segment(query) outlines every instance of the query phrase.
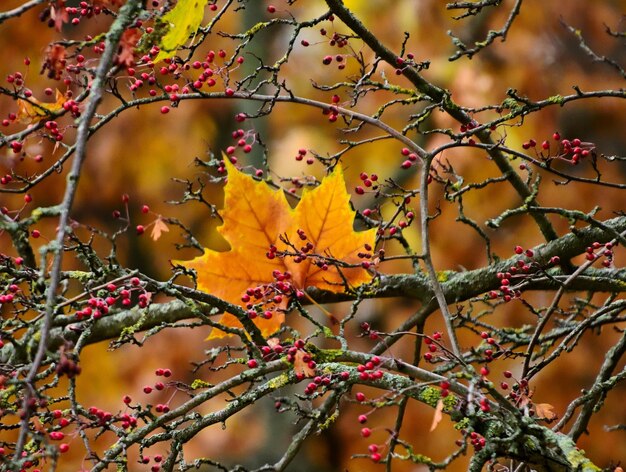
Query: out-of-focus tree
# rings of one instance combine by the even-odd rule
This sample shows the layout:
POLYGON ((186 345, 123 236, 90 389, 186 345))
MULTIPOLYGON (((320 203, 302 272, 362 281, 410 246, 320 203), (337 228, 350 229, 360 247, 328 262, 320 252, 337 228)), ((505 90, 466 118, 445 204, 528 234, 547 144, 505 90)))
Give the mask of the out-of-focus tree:
POLYGON ((623 406, 626 342, 626 273, 622 246, 626 244, 624 104, 626 71, 623 18, 619 2, 547 2, 512 0, 363 2, 334 0, 266 2, 238 0, 32 0, 4 2, 0 14, 0 42, 3 52, 0 143, 0 469, 5 470, 219 470, 230 471, 333 470, 622 470, 626 424, 623 406))

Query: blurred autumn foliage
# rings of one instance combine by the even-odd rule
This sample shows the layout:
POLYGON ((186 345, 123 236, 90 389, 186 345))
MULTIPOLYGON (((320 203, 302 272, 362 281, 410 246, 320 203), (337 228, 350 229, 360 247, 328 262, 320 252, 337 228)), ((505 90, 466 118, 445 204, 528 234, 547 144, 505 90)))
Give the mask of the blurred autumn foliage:
MULTIPOLYGON (((404 144, 379 138, 382 130, 367 126, 350 135, 341 130, 356 123, 332 123, 318 108, 278 102, 267 115, 240 123, 237 114, 252 114, 262 107, 239 99, 181 100, 163 114, 161 102, 130 108, 111 119, 91 137, 71 218, 84 239, 96 228, 91 246, 104 257, 112 245, 97 232, 112 234, 126 225, 113 212, 128 212, 130 229, 115 241, 118 261, 156 280, 168 280, 172 273, 172 262, 201 256, 197 247, 175 248, 184 238, 172 219, 183 222, 201 245, 213 251, 228 251, 230 240, 215 229, 222 223, 214 211, 223 208, 224 182, 207 178, 205 165, 242 139, 253 145, 250 153, 238 153, 239 163, 248 174, 260 169, 288 190, 326 176, 325 167, 312 156, 328 157, 344 151, 350 140, 371 140, 341 155, 342 168, 356 211, 377 207, 373 194, 354 191, 363 181, 362 173, 393 181, 396 191, 420 187, 419 173, 401 168, 404 144), (189 185, 203 182, 202 200, 179 204, 189 185), (143 235, 133 231, 138 224, 146 228, 143 235)), ((626 65, 624 37, 613 38, 607 31, 624 31, 624 2, 573 0, 565 2, 525 1, 509 32, 471 58, 448 59, 456 50, 453 37, 470 45, 505 25, 514 1, 461 20, 439 0, 345 0, 345 4, 382 43, 392 50, 411 53, 417 63, 428 62, 420 74, 449 93, 455 103, 470 110, 505 102, 513 93, 532 102, 589 90, 624 90, 624 77, 605 62, 593 61, 580 46, 578 33, 594 52, 626 65)), ((119 412, 124 395, 140 397, 145 386, 154 384, 156 369, 171 369, 177 382, 191 384, 198 379, 213 385, 230 377, 230 371, 201 369, 214 348, 229 344, 229 339, 206 341, 211 328, 199 325, 167 330, 112 350, 106 342, 87 346, 81 356, 82 371, 75 381, 81 405, 119 412)), ((430 222, 432 259, 437 271, 469 271, 512 256, 515 245, 531 248, 544 242, 541 231, 528 215, 511 216, 489 232, 490 245, 458 216, 457 205, 445 196, 469 183, 480 183, 497 175, 497 169, 483 149, 465 145, 442 151, 434 160, 429 211, 441 214, 430 222), (452 178, 457 187, 436 183, 452 178)), ((105 14, 76 25, 58 19, 52 27, 40 19, 44 5, 0 24, 3 88, 6 76, 20 71, 33 94, 31 103, 0 95, 0 120, 15 112, 20 120, 0 129, 1 133, 15 132, 37 122, 67 101, 69 89, 78 97, 80 89, 62 82, 65 48, 48 45, 54 40, 77 41, 106 32, 112 19, 105 14)), ((582 141, 604 156, 624 156, 626 120, 623 96, 551 106, 501 125, 495 133, 520 154, 530 139, 558 149, 552 133, 582 141)), ((284 451, 275 444, 286 444, 304 423, 274 413, 273 400, 266 398, 222 424, 212 425, 184 446, 189 456, 219 456, 226 462, 253 466, 277 460, 284 451)), ((362 74, 356 61, 348 61, 339 69, 331 33, 352 34, 337 20, 302 32, 279 76, 293 95, 330 104, 337 93, 340 106, 350 107, 351 97, 322 87, 362 74)), ((584 333, 580 347, 567 355, 567 363, 549 365, 533 380, 531 394, 540 417, 562 416, 571 400, 592 383, 608 349, 622 334, 609 330, 584 333)), ((345 402, 337 421, 307 442, 291 471, 383 470, 365 455, 371 438, 364 438, 356 418, 365 412, 363 405, 345 402)), ((246 9, 228 8, 220 19, 219 31, 197 47, 196 57, 223 49, 231 57, 242 40, 236 35, 258 23, 278 18, 303 20, 325 14, 325 2, 276 0, 271 14, 266 1, 241 2, 246 9)), ((576 210, 605 221, 626 209, 623 189, 572 181, 548 173, 542 174, 541 205, 576 210)), ((605 427, 626 422, 625 385, 617 383, 577 444, 596 464, 608 468, 626 460, 625 432, 606 432, 605 427)), ((433 425, 434 409, 420 402, 408 402, 400 437, 420 447, 414 451, 440 462, 455 450, 459 432, 447 415, 433 425)), ((0 174, 36 175, 62 154, 64 147, 49 140, 29 139, 19 155, 6 146, 0 149, 0 174)), ((287 23, 260 33, 241 55, 246 61, 231 68, 229 86, 254 71, 257 56, 267 65, 282 59, 292 30, 287 23)), ((462 204, 466 217, 481 224, 520 204, 519 195, 504 181, 467 194, 462 204)), ((395 297, 364 300, 360 305, 359 319, 381 331, 392 331, 420 308, 419 300, 395 297)), ((357 111, 382 119, 390 127, 401 131, 416 111, 408 106, 383 106, 401 96, 393 88, 363 97, 357 111)), ((510 303, 489 319, 490 326, 515 329, 538 322, 528 305, 549 305, 553 292, 539 291, 527 294, 527 303, 510 303)), ((27 191, 37 208, 60 203, 69 163, 62 163, 50 176, 27 191)), ((420 129, 447 129, 459 133, 459 124, 436 106, 420 123, 420 129)), ((123 36, 118 65, 129 67, 140 38, 139 29, 128 29, 123 36)), ((372 80, 410 89, 409 81, 395 73, 395 66, 380 62, 372 80)), ((386 410, 372 407, 368 421, 381 443, 393 422, 386 410)), ((89 469, 77 435, 60 470, 89 469)), ((449 134, 406 132, 421 148, 432 149, 451 141, 449 134)), ((42 236, 31 241, 35 250, 55 238, 57 220, 50 217, 33 226, 42 236)), ((624 183, 626 175, 624 160, 598 164, 605 180, 624 183)), ((409 337, 395 344, 386 355, 411 362, 415 340, 409 337)), ((592 180, 598 175, 590 164, 576 168, 557 159, 552 168, 592 180)), ((384 274, 411 273, 412 261, 393 257, 378 269, 384 274)), ((491 376, 501 380, 503 371, 519 372, 521 360, 513 356, 494 365, 491 376)), ((193 393, 154 392, 154 402, 177 406, 193 393)), ((549 218, 559 235, 586 225, 555 214, 549 218)), ((371 65, 377 56, 358 39, 351 39, 349 51, 371 65)), ((0 193, 0 207, 19 210, 24 204, 24 194, 0 193)), ((481 343, 480 331, 459 330, 459 344, 464 350, 481 343)), ((418 226, 410 226, 402 235, 417 254, 422 241, 418 226)), ((340 319, 350 313, 350 302, 323 305, 323 310, 340 319)), ((111 83, 126 92, 137 78, 121 71, 111 83)), ((494 120, 507 111, 489 108, 474 114, 479 123, 494 120)), ((403 253, 399 240, 389 239, 379 243, 389 257, 403 253)), ((439 315, 428 318, 424 333, 447 331, 439 315)), ((91 443, 100 453, 116 439, 109 431, 91 443)), ((98 113, 106 114, 119 104, 114 92, 105 97, 98 113)), ((6 232, 0 234, 0 253, 17 256, 6 232)), ((355 336, 351 349, 367 352, 376 342, 355 336)), ((394 461, 394 471, 428 470, 410 461, 394 461)), ((223 398, 214 398, 201 406, 200 413, 223 407, 223 398)), ((66 259, 64 270, 85 270, 80 260, 66 259)), ((391 218, 399 206, 388 204, 381 207, 381 218, 391 218)), ((23 4, 20 0, 4 0, 0 7, 4 12, 23 4)), ((623 251, 616 250, 612 264, 621 268, 626 261, 623 251)), ((333 327, 321 310, 312 307, 312 317, 333 327)), ((144 455, 167 454, 162 444, 146 450, 144 455)), ((71 140, 76 130, 67 122, 64 126, 65 141, 71 140)), ((589 302, 599 306, 607 294, 592 294, 589 302)), ((368 398, 380 395, 380 389, 362 388, 368 398)), ((103 2, 102 7, 115 9, 125 2, 103 2)), ((466 470, 463 457, 449 470, 466 470)), ((68 387, 65 378, 55 390, 59 395, 68 387)), ((230 390, 233 397, 246 390, 240 385, 230 390)), ((85 52, 85 63, 96 62, 95 55, 85 52)), ((216 15, 207 9, 202 25, 216 15)), ((571 262, 584 263, 584 253, 571 262)), ((512 159, 515 169, 524 161, 512 159)), ((157 303, 170 299, 158 294, 157 303)), ((287 392, 301 392, 297 384, 287 392)), ((68 0, 66 6, 81 6, 68 0)))

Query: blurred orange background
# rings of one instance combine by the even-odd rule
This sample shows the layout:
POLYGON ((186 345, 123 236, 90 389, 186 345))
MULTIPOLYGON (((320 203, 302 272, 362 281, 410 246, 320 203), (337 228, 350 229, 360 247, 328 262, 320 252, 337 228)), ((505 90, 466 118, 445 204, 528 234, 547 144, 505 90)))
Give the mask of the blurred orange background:
MULTIPOLYGON (((239 128, 258 131, 267 147, 272 176, 324 175, 322 165, 295 161, 299 147, 325 155, 342 150, 340 125, 330 123, 317 109, 281 103, 268 117, 238 124, 234 114, 255 110, 239 100, 183 101, 166 115, 159 113, 161 103, 124 111, 91 139, 72 218, 81 223, 113 233, 121 224, 110 215, 122 207, 121 194, 130 195, 131 227, 150 224, 158 215, 177 218, 186 224, 204 246, 224 250, 228 247, 214 230, 218 223, 201 204, 171 205, 168 201, 181 199, 185 187, 171 178, 195 180, 204 174, 193 159, 207 160, 233 143, 231 132, 239 128), (148 204, 152 213, 144 216, 139 209, 148 204)), ((478 17, 456 22, 441 0, 408 1, 351 0, 347 4, 388 48, 399 51, 405 30, 411 34, 406 47, 420 61, 431 61, 423 76, 451 92, 456 103, 469 108, 502 103, 510 87, 533 100, 572 93, 575 84, 585 91, 624 87, 624 78, 605 64, 594 63, 580 50, 574 37, 560 23, 560 19, 578 29, 594 49, 626 66, 625 44, 606 35, 604 25, 623 31, 624 2, 612 1, 525 2, 505 42, 498 41, 472 59, 447 60, 454 51, 447 30, 468 41, 479 40, 505 22, 511 1, 478 17)), ((155 382, 154 369, 161 367, 171 368, 175 379, 190 383, 196 378, 215 383, 233 370, 210 373, 204 368, 193 374, 191 362, 200 362, 211 344, 204 341, 209 329, 169 329, 147 340, 142 348, 127 345, 111 352, 105 343, 85 348, 78 385, 80 402, 114 412, 124 408, 122 396, 142 397, 142 387, 155 382)), ((190 456, 220 457, 227 463, 260 464, 277 460, 286 448, 290 433, 299 430, 292 417, 276 414, 269 399, 198 435, 186 448, 190 456)), ((623 155, 626 148, 626 113, 619 99, 585 100, 562 107, 555 106, 525 118, 522 126, 506 127, 506 144, 517 151, 530 137, 541 142, 557 130, 564 136, 594 143, 599 154, 623 155)), ((364 408, 347 403, 335 425, 309 441, 289 471, 382 470, 367 459, 350 459, 351 454, 365 454, 371 440, 384 442, 395 418, 388 409, 374 413, 368 424, 375 429, 371 439, 362 439, 356 418, 364 408)), ((96 18, 58 33, 39 21, 36 9, 0 25, 0 48, 3 57, 0 78, 20 70, 36 97, 42 100, 44 87, 65 87, 38 74, 49 41, 97 33, 108 26, 106 18, 96 18), (23 57, 29 57, 32 65, 25 67, 23 57)), ((590 384, 615 333, 588 334, 577 349, 546 370, 534 380, 534 400, 552 404, 561 415, 571 400, 590 384)), ((441 186, 432 186, 432 205, 441 207, 442 215, 431 224, 434 262, 438 270, 474 269, 487 264, 484 243, 473 230, 456 221, 457 209, 444 200, 441 186)), ((312 46, 296 48, 281 75, 295 94, 329 103, 333 92, 347 102, 345 91, 321 92, 311 84, 331 84, 359 71, 350 60, 344 72, 322 64, 323 56, 337 52, 315 28, 300 33, 312 46)), ((196 257, 197 250, 176 251, 173 244, 182 240, 179 230, 173 227, 157 241, 130 231, 119 241, 119 261, 163 281, 171 275, 170 260, 196 257)), ((625 432, 605 432, 603 427, 626 422, 625 386, 615 387, 579 445, 598 466, 607 466, 626 460, 625 432)), ((344 158, 349 190, 354 189, 361 171, 401 180, 404 187, 417 186, 417 174, 400 170, 402 144, 383 139, 350 151, 344 158)), ((543 204, 587 212, 600 205, 599 219, 626 209, 623 194, 610 189, 583 184, 555 185, 551 175, 544 175, 539 201, 543 204)), ((446 417, 433 433, 429 433, 433 410, 411 401, 400 437, 415 445, 415 451, 440 461, 453 450, 460 435, 446 417)), ((504 183, 466 196, 465 212, 480 224, 519 204, 518 196, 504 183)), ((528 216, 508 219, 498 231, 489 231, 495 253, 506 259, 518 243, 527 249, 543 242, 540 232, 528 216)), ((419 307, 412 300, 390 299, 365 302, 359 316, 390 331, 419 307)), ((442 155, 468 183, 497 175, 497 168, 479 151, 462 147, 442 155)), ((20 163, 9 150, 0 150, 0 174, 14 171, 30 175, 46 167, 54 159, 50 146, 31 140, 26 143, 26 155, 44 154, 42 164, 28 158, 20 163)), ((22 214, 36 207, 59 204, 64 190, 65 172, 59 172, 31 190, 33 201, 22 214)), ((227 13, 219 28, 238 33, 246 22, 268 19, 267 2, 248 2, 248 13, 227 13)), ((307 19, 325 12, 325 2, 275 2, 278 16, 307 19)), ((259 36, 256 48, 272 62, 282 55, 288 31, 284 28, 259 36)), ((496 325, 520 326, 535 320, 521 304, 512 303, 498 309, 496 325)), ((392 94, 371 94, 359 102, 358 112, 373 114, 392 94)), ((237 42, 213 34, 198 51, 223 48, 230 54, 237 42)), ((392 107, 381 119, 400 130, 411 110, 392 107)), ((72 462, 61 470, 77 470, 86 464, 79 438, 72 440, 72 462)), ((603 166, 606 179, 623 183, 626 172, 623 162, 603 166)), ((439 134, 418 137, 408 134, 428 150, 449 139, 439 134)), ((0 207, 21 208, 23 196, 0 193, 0 207)), ((459 128, 439 111, 423 126, 459 128)), ((222 194, 220 185, 207 185, 204 198, 220 207, 222 194)), ((413 344, 404 341, 391 349, 392 356, 411 359, 413 344)), ((411 272, 409 263, 387 262, 380 270, 389 273, 411 272)), ((54 239, 55 220, 43 220, 37 227, 45 239, 54 239)), ((0 96, 0 119, 16 110, 16 103, 0 96)), ((408 88, 407 80, 396 77, 392 67, 381 67, 387 80, 408 88)), ((438 314, 427 321, 426 333, 444 329, 438 314)), ((351 40, 350 45, 371 62, 374 56, 357 40, 351 40)), ((372 205, 371 197, 353 195, 354 206, 359 209, 372 205)), ((473 333, 461 332, 463 346, 477 345, 480 341, 473 333)), ((0 235, 1 252, 15 256, 7 235, 0 235)), ((425 471, 420 465, 396 462, 397 471, 425 471)), ((537 304, 550 305, 551 293, 529 295, 537 304)), ((492 369, 520 371, 520 364, 509 360, 492 369)), ((405 235, 417 250, 420 243, 416 228, 405 235)), ((96 240, 95 245, 104 257, 110 248, 104 240, 96 240)), ((258 164, 258 153, 240 157, 240 162, 258 164)), ((328 306, 337 317, 347 312, 345 305, 328 306)), ((22 3, 15 0, 2 1, 3 12, 22 3)), ((568 222, 553 218, 560 234, 567 230, 568 222)), ((121 90, 131 84, 129 77, 119 77, 116 82, 121 90)), ((375 137, 378 131, 364 128, 358 138, 375 137)), ((594 176, 589 166, 580 166, 576 175, 594 176)), ((95 444, 104 448, 113 438, 104 434, 95 444)), ((328 30, 348 33, 348 29, 337 21, 328 30)), ((616 250, 616 266, 624 265, 623 249, 616 250)), ((116 102, 108 97, 100 110, 111 110, 116 102)), ((173 394, 171 390, 154 399, 164 403, 173 394)), ((366 350, 371 345, 362 339, 353 345, 366 350)), ((15 124, 1 132, 15 132, 25 125, 15 124)), ((83 268, 67 257, 66 268, 83 268)), ((450 470, 464 470, 465 464, 457 461, 450 470)), ((177 393, 171 404, 184 400, 184 394, 177 393)), ((398 253, 400 249, 391 245, 387 254, 398 253)), ((223 406, 222 398, 211 405, 223 406)), ((484 120, 496 117, 485 112, 484 120)))

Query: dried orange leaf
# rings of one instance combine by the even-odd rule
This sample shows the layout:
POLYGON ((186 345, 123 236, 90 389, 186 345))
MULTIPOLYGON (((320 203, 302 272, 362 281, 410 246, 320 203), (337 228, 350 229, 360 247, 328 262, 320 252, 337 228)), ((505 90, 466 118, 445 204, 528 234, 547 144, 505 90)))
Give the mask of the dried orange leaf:
POLYGON ((126 30, 125 30, 120 39, 119 46, 119 51, 116 60, 117 63, 128 67, 135 63, 134 55, 136 46, 140 39, 141 39, 142 33, 138 28, 131 28, 126 30))
POLYGON ((434 431, 443 418, 443 414, 444 404, 442 399, 439 399, 436 406, 433 418, 430 429, 430 432, 434 431))
POLYGON ((41 72, 48 70, 47 77, 59 81, 65 69, 66 63, 66 48, 59 44, 51 44, 46 50, 44 63, 41 72))
POLYGON ((550 404, 544 403, 535 403, 534 406, 535 414, 537 418, 545 420, 549 423, 557 419, 558 415, 554 411, 554 406, 550 404))
POLYGON ((276 337, 268 338, 266 342, 269 347, 273 349, 277 346, 280 345, 280 339, 276 337))
POLYGON ((304 361, 304 357, 308 354, 301 350, 297 350, 294 359, 294 371, 296 375, 300 374, 306 377, 312 377, 316 375, 315 369, 310 368, 307 362, 304 361))
POLYGON ((151 231, 151 238, 155 241, 156 241, 161 237, 163 232, 169 232, 169 229, 165 222, 159 217, 154 223, 154 224, 151 231))
POLYGON ((62 24, 69 22, 69 14, 64 6, 52 6, 50 9, 50 18, 54 21, 55 28, 59 33, 64 25, 62 24))

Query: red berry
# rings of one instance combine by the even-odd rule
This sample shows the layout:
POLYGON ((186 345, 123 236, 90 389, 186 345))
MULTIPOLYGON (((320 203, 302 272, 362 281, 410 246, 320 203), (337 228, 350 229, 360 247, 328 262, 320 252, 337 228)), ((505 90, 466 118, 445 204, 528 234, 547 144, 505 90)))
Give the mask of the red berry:
POLYGON ((137 225, 136 227, 136 231, 137 235, 142 235, 144 233, 145 229, 143 225, 137 225))
POLYGON ((168 106, 162 106, 160 110, 162 114, 165 114, 169 113, 170 109, 168 106))

